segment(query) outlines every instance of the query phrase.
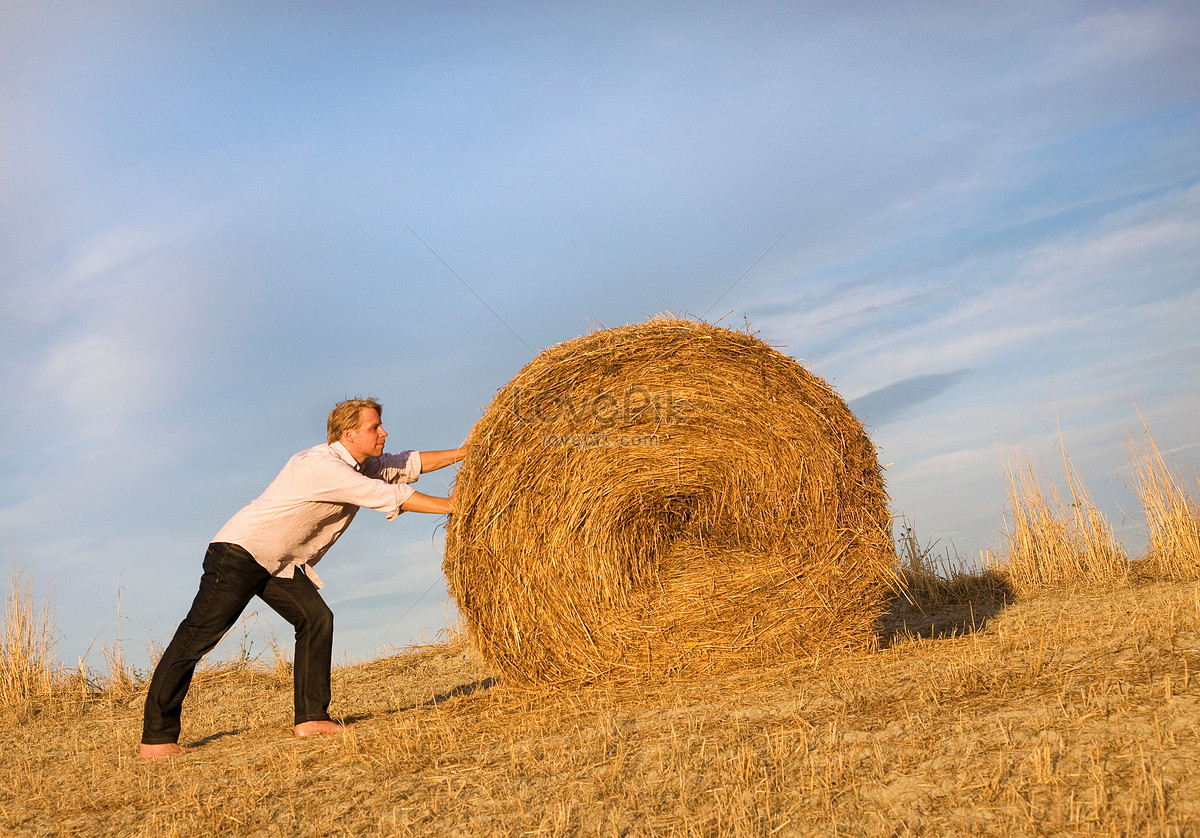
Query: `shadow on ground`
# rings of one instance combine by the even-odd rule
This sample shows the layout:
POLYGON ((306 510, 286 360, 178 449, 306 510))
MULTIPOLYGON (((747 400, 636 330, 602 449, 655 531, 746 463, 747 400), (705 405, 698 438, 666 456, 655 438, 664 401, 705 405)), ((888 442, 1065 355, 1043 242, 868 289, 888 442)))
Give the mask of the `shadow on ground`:
POLYGON ((215 732, 204 737, 187 743, 185 747, 194 748, 198 748, 229 736, 235 736, 245 732, 244 730, 235 729, 215 732))
POLYGON ((440 703, 451 699, 471 695, 477 691, 490 689, 497 683, 495 678, 489 677, 472 683, 460 685, 444 693, 437 695, 425 702, 421 706, 435 706, 440 703))
POLYGON ((877 635, 880 648, 887 648, 899 642, 915 638, 934 639, 964 636, 983 630, 991 619, 999 615, 1014 598, 1011 588, 1007 584, 989 589, 985 594, 968 600, 959 599, 948 601, 916 596, 911 597, 899 596, 891 601, 887 610, 878 620, 877 635))
POLYGON ((469 683, 461 684, 435 696, 423 702, 411 704, 401 707, 389 708, 381 711, 361 713, 349 716, 344 720, 348 723, 355 723, 379 717, 397 715, 422 707, 433 707, 444 702, 457 698, 469 696, 477 692, 489 690, 497 683, 495 678, 489 677, 469 683))

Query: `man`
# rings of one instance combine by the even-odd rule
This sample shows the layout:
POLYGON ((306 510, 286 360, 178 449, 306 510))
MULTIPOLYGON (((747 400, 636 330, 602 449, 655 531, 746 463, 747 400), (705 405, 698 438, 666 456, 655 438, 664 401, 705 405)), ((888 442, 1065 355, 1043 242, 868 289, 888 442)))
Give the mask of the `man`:
POLYGON ((199 590, 191 607, 155 669, 146 701, 140 756, 151 759, 174 756, 190 750, 179 745, 181 708, 196 666, 236 622, 251 599, 257 595, 295 627, 294 684, 294 735, 306 736, 345 731, 349 726, 334 722, 328 714, 331 686, 333 615, 317 590, 323 586, 314 568, 363 506, 385 512, 389 521, 404 511, 447 514, 453 511, 452 498, 425 495, 408 486, 422 474, 456 463, 465 456, 470 437, 458 449, 383 454, 387 433, 381 425, 382 407, 375 399, 353 399, 337 404, 327 417, 328 442, 294 455, 262 495, 232 517, 214 538, 206 553, 199 590))

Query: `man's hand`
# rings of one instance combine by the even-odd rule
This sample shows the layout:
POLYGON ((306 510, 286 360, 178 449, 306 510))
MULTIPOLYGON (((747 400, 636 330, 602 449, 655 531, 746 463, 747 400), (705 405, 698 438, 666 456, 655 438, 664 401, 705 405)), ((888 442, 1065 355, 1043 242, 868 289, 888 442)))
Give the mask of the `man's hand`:
POLYGON ((460 447, 464 452, 469 448, 478 425, 482 418, 473 424, 467 436, 460 447))

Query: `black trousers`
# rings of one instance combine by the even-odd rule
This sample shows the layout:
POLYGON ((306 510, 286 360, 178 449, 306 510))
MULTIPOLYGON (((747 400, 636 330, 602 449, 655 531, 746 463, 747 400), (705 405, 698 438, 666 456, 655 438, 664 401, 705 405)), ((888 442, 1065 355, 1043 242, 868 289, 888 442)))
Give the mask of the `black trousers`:
POLYGON ((257 595, 295 628, 294 684, 295 723, 329 719, 333 624, 333 615, 310 580, 298 571, 291 580, 272 576, 237 544, 213 543, 206 552, 198 594, 155 669, 145 704, 142 743, 161 744, 178 742, 182 706, 197 664, 238 620, 251 599, 257 595))

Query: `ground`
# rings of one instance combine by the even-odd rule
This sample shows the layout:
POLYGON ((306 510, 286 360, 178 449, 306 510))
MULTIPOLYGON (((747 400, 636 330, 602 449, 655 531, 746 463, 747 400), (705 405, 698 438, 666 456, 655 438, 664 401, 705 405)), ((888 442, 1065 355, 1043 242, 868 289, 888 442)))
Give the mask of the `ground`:
POLYGON ((152 762, 136 758, 144 686, 114 687, 77 701, 49 705, 0 734, 0 835, 265 835, 666 835, 845 836, 970 835, 1200 835, 1200 583, 1154 583, 1048 590, 1012 601, 934 611, 898 605, 883 617, 874 647, 717 678, 533 691, 506 686, 461 644, 425 647, 336 671, 334 712, 357 724, 352 734, 300 739, 290 737, 291 685, 287 671, 228 668, 199 676, 186 706, 183 742, 197 747, 185 757, 152 762))

